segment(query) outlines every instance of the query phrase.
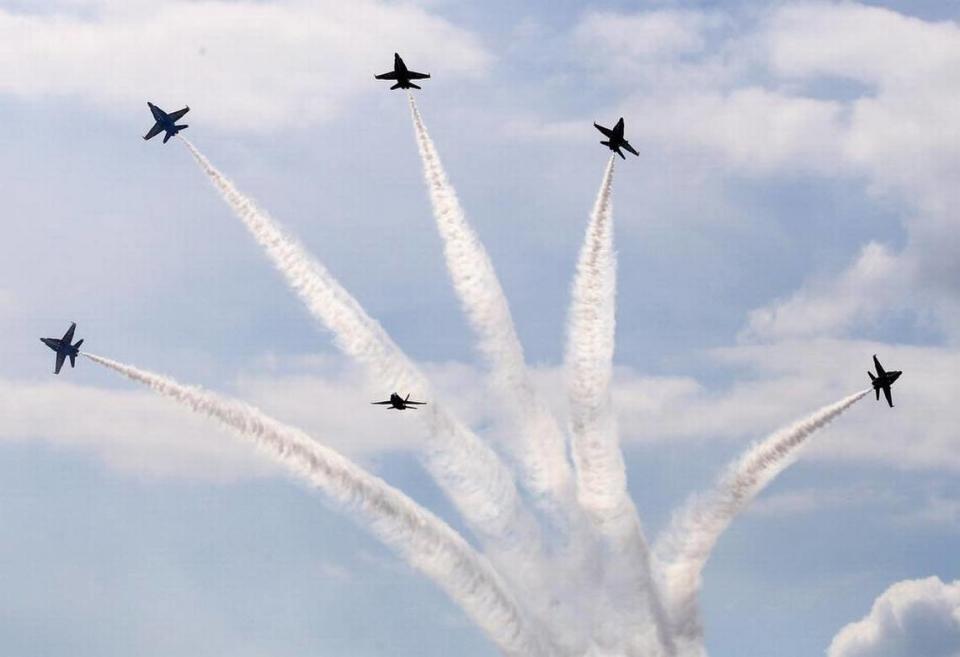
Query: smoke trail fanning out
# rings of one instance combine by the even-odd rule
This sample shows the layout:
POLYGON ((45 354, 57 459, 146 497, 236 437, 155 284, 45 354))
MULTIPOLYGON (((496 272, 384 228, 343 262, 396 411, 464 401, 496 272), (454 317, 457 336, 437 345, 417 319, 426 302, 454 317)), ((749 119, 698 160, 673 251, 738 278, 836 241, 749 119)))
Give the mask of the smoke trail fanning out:
POLYGON ((312 440, 300 430, 284 425, 246 404, 221 397, 197 387, 184 386, 168 378, 91 354, 84 354, 87 358, 219 422, 260 446, 295 474, 321 490, 343 507, 362 516, 375 535, 402 555, 408 563, 438 584, 471 618, 505 654, 520 657, 535 655, 545 657, 550 654, 543 636, 534 629, 495 571, 459 534, 430 512, 382 480, 370 474, 338 453, 312 440))
POLYGON ((612 406, 610 390, 615 334, 616 260, 613 250, 612 211, 610 200, 613 180, 614 160, 611 156, 605 171, 580 254, 572 291, 566 352, 567 383, 573 434, 573 455, 577 473, 578 497, 584 507, 598 517, 607 518, 620 512, 626 497, 626 475, 612 406))
MULTIPOLYGON (((201 168, 235 214, 244 224, 313 315, 334 333, 339 348, 366 367, 370 376, 386 389, 411 392, 421 395, 429 395, 429 383, 375 320, 369 317, 359 304, 299 242, 285 233, 271 217, 243 194, 186 139, 180 137, 201 168)), ((522 504, 511 476, 493 451, 458 421, 445 412, 439 404, 433 403, 423 416, 430 424, 431 442, 427 462, 428 469, 452 500, 464 518, 484 541, 507 552, 532 558, 539 552, 539 533, 534 521, 522 504)))
POLYGON ((609 619, 599 641, 608 644, 626 643, 635 651, 655 650, 672 655, 673 649, 650 561, 649 547, 642 531, 638 514, 627 490, 626 475, 610 390, 615 339, 616 259, 614 254, 611 197, 615 159, 610 156, 587 229, 573 284, 566 355, 567 382, 573 438, 572 451, 576 468, 578 500, 597 525, 608 544, 609 553, 605 559, 605 583, 610 595, 611 608, 597 611, 609 619), (657 633, 649 633, 651 622, 657 633))
POLYGON ((571 474, 565 451, 564 437, 557 422, 536 392, 529 378, 520 341, 517 336, 507 301, 493 266, 479 238, 470 225, 444 170, 436 148, 425 126, 412 94, 408 94, 412 117, 436 224, 444 244, 446 260, 453 283, 472 326, 478 335, 480 350, 491 367, 496 390, 517 421, 519 445, 515 447, 524 472, 528 489, 536 496, 547 496, 551 502, 571 502, 571 474))
POLYGON ((702 571, 717 541, 732 521, 772 480, 795 460, 797 452, 814 432, 828 424, 868 393, 869 389, 849 396, 838 402, 820 409, 808 417, 780 430, 750 448, 739 460, 732 464, 713 490, 704 495, 693 497, 673 518, 657 550, 664 563, 668 605, 677 636, 690 644, 695 654, 702 639, 702 631, 697 604, 702 571))

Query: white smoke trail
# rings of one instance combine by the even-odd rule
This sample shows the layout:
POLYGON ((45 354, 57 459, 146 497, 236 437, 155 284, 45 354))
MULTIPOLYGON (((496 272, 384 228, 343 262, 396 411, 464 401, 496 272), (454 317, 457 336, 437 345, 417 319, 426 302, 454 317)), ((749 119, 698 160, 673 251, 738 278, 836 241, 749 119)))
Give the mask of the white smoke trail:
MULTIPOLYGON (((430 384, 376 321, 369 317, 360 305, 298 241, 285 233, 271 217, 240 191, 187 139, 180 137, 196 161, 237 217, 241 220, 312 314, 332 332, 340 349, 366 367, 371 377, 387 390, 405 391, 428 397, 430 384)), ((540 551, 538 526, 523 506, 510 473, 492 450, 437 403, 432 403, 421 416, 429 422, 431 439, 426 466, 468 523, 492 549, 492 555, 502 551, 518 558, 533 559, 540 551)))
POLYGON ((636 652, 655 650, 668 655, 673 653, 673 646, 656 581, 652 573, 649 548, 635 507, 628 493, 625 468, 610 391, 615 340, 616 258, 613 248, 611 195, 615 160, 612 155, 606 168, 580 253, 572 291, 566 354, 567 385, 573 438, 572 451, 576 469, 578 501, 593 519, 608 544, 609 553, 605 561, 605 587, 611 594, 611 608, 599 610, 608 629, 599 640, 604 643, 626 643, 629 650, 636 652), (656 632, 650 633, 651 622, 656 632))
POLYGON ((562 503, 567 510, 572 499, 571 468, 566 456, 565 439, 558 423, 536 391, 529 377, 521 344, 516 333, 506 297, 487 253, 478 236, 468 222, 412 95, 407 93, 418 145, 437 228, 443 240, 446 260, 453 284, 474 330, 478 335, 480 350, 491 368, 495 388, 517 422, 519 445, 512 445, 524 472, 526 486, 536 497, 545 496, 548 504, 562 503))
POLYGON ((686 645, 691 654, 700 654, 702 650, 702 630, 698 607, 698 596, 701 585, 701 573, 717 541, 732 521, 772 480, 795 460, 798 450, 814 432, 828 424, 868 393, 869 389, 849 396, 838 402, 821 408, 806 418, 776 432, 761 442, 755 444, 739 459, 730 465, 713 490, 706 494, 694 496, 673 517, 657 546, 657 552, 663 565, 668 606, 678 640, 686 645))
POLYGON ((616 257, 613 248, 612 214, 610 200, 613 180, 614 160, 611 156, 605 171, 580 254, 572 290, 566 353, 567 384, 573 434, 573 456, 576 467, 578 495, 581 504, 593 514, 604 516, 619 511, 626 496, 626 475, 610 395, 615 335, 616 257))
POLYGON ((169 378, 92 354, 83 354, 89 359, 219 422, 257 444, 290 470, 325 493, 344 508, 362 515, 370 529, 379 539, 399 552, 411 565, 439 585, 471 618, 506 655, 521 657, 532 655, 547 657, 551 652, 544 637, 535 629, 493 568, 455 531, 433 514, 379 478, 367 472, 338 453, 314 441, 301 431, 283 424, 244 403, 228 399, 197 387, 185 386, 169 378))

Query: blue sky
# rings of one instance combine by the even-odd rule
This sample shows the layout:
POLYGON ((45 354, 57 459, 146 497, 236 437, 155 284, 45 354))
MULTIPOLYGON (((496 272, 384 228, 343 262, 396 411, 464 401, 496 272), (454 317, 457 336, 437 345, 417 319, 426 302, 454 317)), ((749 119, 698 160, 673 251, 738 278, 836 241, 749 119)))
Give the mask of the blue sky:
MULTIPOLYGON (((398 49, 413 67, 434 73, 417 100, 465 209, 496 265, 527 354, 546 396, 562 414, 561 363, 570 279, 606 156, 590 123, 622 117, 641 156, 618 166, 614 189, 619 275, 617 402, 633 496, 652 535, 690 491, 702 489, 754 438, 864 386, 871 353, 904 372, 892 411, 866 398, 828 430, 723 538, 705 574, 704 611, 710 655, 748 655, 824 654, 843 626, 866 617, 875 599, 897 581, 937 576, 949 587, 958 573, 957 339, 960 334, 955 179, 960 163, 953 109, 960 98, 960 17, 950 3, 460 3, 258 3, 65 0, 38 10, 28 2, 0 2, 0 173, 5 181, 5 238, 0 245, 0 511, 7 536, 0 561, 0 644, 9 654, 77 655, 277 655, 494 654, 494 649, 446 598, 343 516, 229 435, 85 362, 55 380, 39 336, 58 335, 73 320, 92 351, 235 394, 307 429, 457 524, 455 515, 416 461, 421 429, 408 416, 370 413, 365 402, 383 392, 340 357, 178 144, 141 141, 150 124, 146 99, 171 109, 190 104, 188 135, 214 162, 302 240, 429 373, 454 409, 479 430, 495 424, 471 336, 449 282, 424 186, 405 99, 373 81, 398 49)), ((872 648, 839 636, 830 657, 901 654, 896 645, 960 645, 944 634, 872 648)), ((932 587, 890 590, 899 605, 941 592, 932 587)))

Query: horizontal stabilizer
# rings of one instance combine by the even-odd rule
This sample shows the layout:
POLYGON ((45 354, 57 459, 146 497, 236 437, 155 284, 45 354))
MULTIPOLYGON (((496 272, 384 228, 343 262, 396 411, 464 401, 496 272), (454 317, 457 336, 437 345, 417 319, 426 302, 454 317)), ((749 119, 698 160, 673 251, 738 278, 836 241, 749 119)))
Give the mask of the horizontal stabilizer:
POLYGON ((402 83, 398 82, 389 88, 392 90, 398 89, 402 87, 402 83))
POLYGON ((75 366, 76 358, 76 354, 71 353, 69 356, 71 367, 72 368, 76 367, 75 366))
POLYGON ((871 381, 875 381, 876 380, 876 376, 871 372, 868 371, 868 376, 870 377, 871 381))

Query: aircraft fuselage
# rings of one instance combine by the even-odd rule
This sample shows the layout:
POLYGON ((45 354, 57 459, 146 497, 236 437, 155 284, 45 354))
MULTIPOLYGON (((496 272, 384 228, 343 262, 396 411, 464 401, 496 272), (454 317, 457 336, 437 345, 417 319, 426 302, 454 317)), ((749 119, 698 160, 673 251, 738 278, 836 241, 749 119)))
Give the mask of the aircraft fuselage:
POLYGON ((59 354, 61 353, 65 356, 73 355, 75 358, 79 353, 79 348, 66 342, 66 344, 62 339, 50 338, 41 338, 42 342, 51 349, 59 354))
POLYGON ((891 385, 902 375, 902 371, 887 371, 882 376, 876 377, 873 381, 873 389, 878 390, 891 385))

